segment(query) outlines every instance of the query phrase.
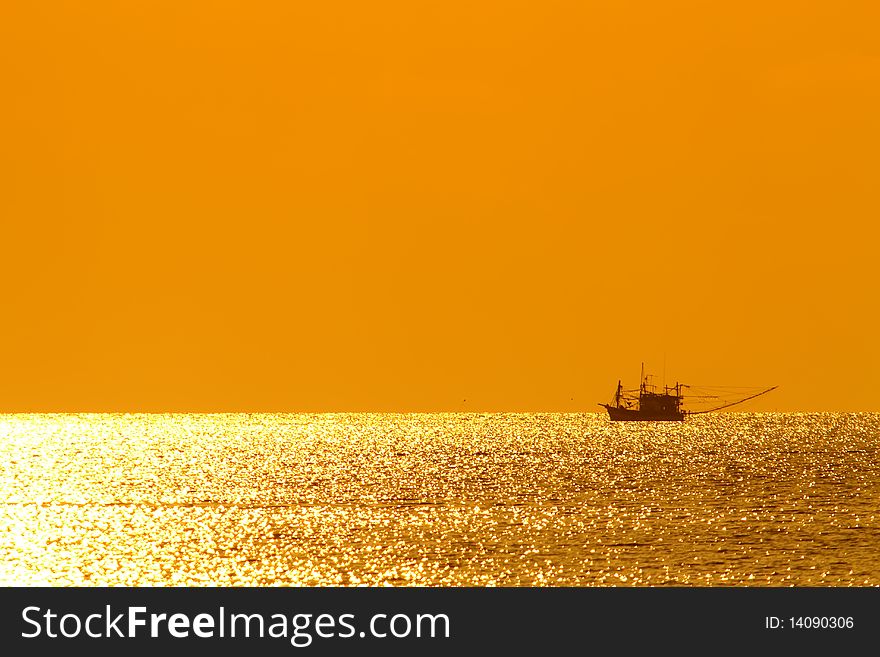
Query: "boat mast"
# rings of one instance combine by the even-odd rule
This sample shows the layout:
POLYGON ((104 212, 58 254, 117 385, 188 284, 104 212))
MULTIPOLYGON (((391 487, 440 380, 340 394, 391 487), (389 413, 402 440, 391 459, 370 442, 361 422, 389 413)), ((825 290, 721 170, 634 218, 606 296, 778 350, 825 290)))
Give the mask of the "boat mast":
POLYGON ((639 407, 641 410, 642 406, 643 396, 645 392, 645 384, 644 365, 644 361, 641 364, 641 373, 639 393, 639 407))

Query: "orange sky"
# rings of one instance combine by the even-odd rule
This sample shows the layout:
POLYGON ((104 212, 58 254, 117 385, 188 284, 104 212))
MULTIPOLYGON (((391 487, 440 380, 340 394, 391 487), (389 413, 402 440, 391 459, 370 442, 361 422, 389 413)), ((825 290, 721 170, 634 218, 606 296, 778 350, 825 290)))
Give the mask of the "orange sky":
POLYGON ((187 2, 13 2, 0 7, 2 287, 0 411, 599 410, 620 378, 634 387, 642 360, 658 374, 696 384, 782 386, 744 410, 880 410, 877 259, 880 209, 880 5, 874 2, 741 2, 563 1, 187 2))

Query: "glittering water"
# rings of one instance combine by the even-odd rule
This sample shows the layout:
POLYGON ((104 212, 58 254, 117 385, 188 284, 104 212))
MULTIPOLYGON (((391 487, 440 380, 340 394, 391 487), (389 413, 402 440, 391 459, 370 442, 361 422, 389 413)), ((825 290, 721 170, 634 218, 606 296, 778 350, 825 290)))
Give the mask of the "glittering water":
POLYGON ((260 415, 0 415, 0 466, 3 504, 0 508, 0 584, 103 585, 663 585, 880 585, 880 414, 721 414, 691 418, 685 423, 612 423, 594 414, 260 415))

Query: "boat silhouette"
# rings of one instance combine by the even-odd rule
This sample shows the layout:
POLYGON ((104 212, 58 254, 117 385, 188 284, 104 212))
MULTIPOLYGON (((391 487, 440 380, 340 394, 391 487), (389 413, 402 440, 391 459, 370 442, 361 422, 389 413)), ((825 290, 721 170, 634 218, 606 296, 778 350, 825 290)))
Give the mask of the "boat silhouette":
POLYGON ((696 410, 688 410, 683 407, 685 396, 683 391, 691 386, 676 382, 674 386, 664 386, 661 392, 652 382, 652 375, 645 375, 643 362, 639 390, 624 389, 620 380, 611 403, 600 403, 607 411, 611 421, 682 421, 689 415, 709 413, 733 406, 755 398, 773 390, 778 386, 774 386, 755 392, 756 388, 744 388, 716 387, 703 389, 697 394, 689 394, 688 397, 703 400, 715 400, 721 404, 711 408, 696 410), (731 394, 741 398, 730 399, 731 394))

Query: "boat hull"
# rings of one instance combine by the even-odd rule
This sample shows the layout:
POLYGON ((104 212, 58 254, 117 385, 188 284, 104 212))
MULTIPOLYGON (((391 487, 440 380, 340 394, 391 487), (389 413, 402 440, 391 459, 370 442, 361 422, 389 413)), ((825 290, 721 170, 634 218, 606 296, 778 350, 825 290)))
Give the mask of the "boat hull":
POLYGON ((606 404, 601 404, 608 411, 610 421, 683 421, 685 417, 685 413, 680 411, 647 411, 610 406, 606 404))

